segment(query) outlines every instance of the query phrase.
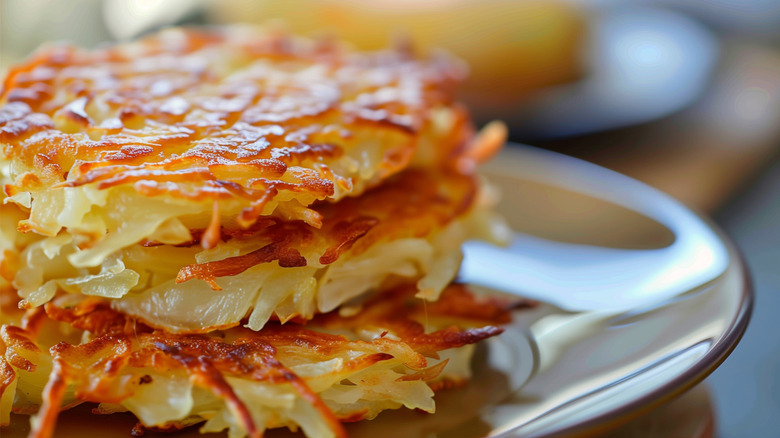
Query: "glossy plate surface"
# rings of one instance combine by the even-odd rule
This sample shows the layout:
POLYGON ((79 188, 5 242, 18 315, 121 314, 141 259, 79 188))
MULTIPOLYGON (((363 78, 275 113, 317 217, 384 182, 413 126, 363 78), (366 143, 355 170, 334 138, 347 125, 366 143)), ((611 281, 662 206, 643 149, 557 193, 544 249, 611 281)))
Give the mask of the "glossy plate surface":
MULTIPOLYGON (((480 348, 474 362, 474 380, 464 388, 438 393, 436 415, 405 411, 386 412, 373 421, 348 425, 352 437, 502 437, 582 434, 601 429, 679 394, 711 373, 735 347, 747 325, 753 301, 749 280, 738 252, 718 230, 670 198, 634 180, 578 160, 529 147, 514 145, 486 167, 485 172, 502 193, 500 209, 517 233, 511 246, 502 249, 471 242, 467 247, 461 278, 487 293, 516 294, 532 297, 544 303, 536 309, 520 313, 508 331, 480 348)), ((57 436, 82 437, 87 429, 92 436, 126 437, 135 420, 130 415, 88 416, 88 408, 80 407, 61 416, 57 436)), ((16 415, 8 438, 26 435, 27 418, 16 415)), ((175 436, 201 436, 193 429, 175 436)), ((266 436, 290 436, 280 430, 266 436)))

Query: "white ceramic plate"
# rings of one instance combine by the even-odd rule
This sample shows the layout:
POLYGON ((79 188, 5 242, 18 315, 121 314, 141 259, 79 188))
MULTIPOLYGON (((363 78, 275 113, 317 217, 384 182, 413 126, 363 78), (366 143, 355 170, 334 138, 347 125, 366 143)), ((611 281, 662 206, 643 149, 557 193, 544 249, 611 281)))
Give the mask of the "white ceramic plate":
MULTIPOLYGON (((724 236, 711 225, 670 198, 634 180, 573 158, 514 144, 484 170, 502 193, 501 210, 517 233, 511 247, 499 249, 476 243, 468 244, 461 277, 488 293, 517 294, 541 300, 543 304, 531 311, 520 312, 508 331, 480 348, 474 364, 475 377, 467 387, 437 394, 437 414, 429 415, 404 410, 384 413, 375 420, 347 426, 352 437, 512 437, 586 433, 608 427, 626 416, 662 403, 694 385, 715 369, 735 347, 747 325, 752 305, 752 292, 740 255, 724 236)), ((89 409, 82 407, 62 414, 56 434, 61 437, 104 436, 126 437, 135 420, 130 415, 86 416, 89 409)), ((27 417, 16 416, 8 438, 25 435, 27 417)), ((290 436, 284 431, 271 431, 268 436, 290 436)), ((198 436, 196 429, 180 435, 198 436)))

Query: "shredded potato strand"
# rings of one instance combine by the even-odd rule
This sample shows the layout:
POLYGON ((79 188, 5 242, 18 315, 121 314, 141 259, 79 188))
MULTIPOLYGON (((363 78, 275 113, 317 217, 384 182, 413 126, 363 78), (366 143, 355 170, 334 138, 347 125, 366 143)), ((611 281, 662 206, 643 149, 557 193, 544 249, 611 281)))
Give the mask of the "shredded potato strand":
MULTIPOLYGON (((419 299, 414 298, 415 287, 407 285, 368 301, 359 315, 345 318, 335 313, 318 316, 307 326, 270 324, 258 332, 236 328, 217 335, 175 335, 147 327, 91 299, 76 304, 65 295, 46 305, 46 324, 66 323, 75 330, 86 330, 88 342, 80 344, 61 342, 50 349, 53 365, 36 420, 33 438, 52 436, 59 409, 85 400, 123 405, 135 413, 135 407, 162 402, 156 399, 142 397, 166 390, 167 381, 188 380, 223 402, 227 422, 221 427, 215 417, 208 421, 209 428, 229 428, 244 435, 260 436, 267 427, 303 427, 308 436, 345 437, 341 422, 373 417, 382 410, 406 405, 432 411, 430 384, 440 388, 442 379, 456 382, 469 376, 447 374, 453 355, 437 361, 440 352, 462 348, 502 332, 492 324, 508 322, 513 303, 496 299, 479 299, 457 284, 447 289, 440 302, 427 304, 432 332, 427 332, 421 323, 425 311, 419 299), (76 392, 64 391, 70 385, 76 392)), ((30 351, 39 351, 33 334, 17 327, 19 334, 2 343, 8 350, 2 359, 15 355, 32 358, 30 351)), ((185 412, 185 417, 165 417, 163 412, 174 412, 167 408, 137 412, 146 427, 172 427, 185 418, 197 418, 199 411, 185 412)), ((196 393, 176 383, 178 395, 170 394, 170 400, 192 401, 196 393)), ((200 398, 200 403, 215 403, 200 398)))

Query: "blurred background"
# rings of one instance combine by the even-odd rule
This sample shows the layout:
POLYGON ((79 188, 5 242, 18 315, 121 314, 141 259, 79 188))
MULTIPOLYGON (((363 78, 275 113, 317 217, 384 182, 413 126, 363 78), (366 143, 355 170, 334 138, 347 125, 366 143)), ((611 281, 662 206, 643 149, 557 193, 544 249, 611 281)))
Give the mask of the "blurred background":
POLYGON ((512 141, 543 147, 603 165, 651 184, 710 216, 731 234, 743 250, 754 277, 757 298, 756 309, 746 335, 731 357, 702 385, 677 400, 615 431, 613 436, 775 436, 780 427, 780 334, 775 316, 780 310, 780 133, 780 1, 772 0, 553 0, 279 0, 0 0, 0 74, 44 42, 63 39, 89 48, 107 42, 132 39, 165 26, 181 24, 262 23, 281 19, 294 33, 336 35, 363 49, 382 48, 395 38, 410 37, 419 51, 443 48, 467 61, 472 72, 461 93, 480 125, 495 118, 507 121, 512 141))

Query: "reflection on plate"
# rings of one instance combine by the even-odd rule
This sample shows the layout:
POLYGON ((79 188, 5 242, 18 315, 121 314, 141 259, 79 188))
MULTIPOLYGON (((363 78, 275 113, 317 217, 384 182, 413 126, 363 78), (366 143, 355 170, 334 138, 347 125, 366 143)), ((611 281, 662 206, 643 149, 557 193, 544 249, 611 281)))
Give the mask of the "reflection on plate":
MULTIPOLYGON (((525 285, 529 294, 547 301, 536 309, 520 312, 506 333, 480 347, 474 363, 474 378, 465 388, 438 393, 436 415, 403 410, 383 413, 376 420, 348 425, 351 437, 479 437, 542 436, 562 433, 582 433, 610 426, 628 415, 662 402, 686 390, 713 371, 735 347, 746 327, 752 305, 752 292, 740 257, 731 244, 712 227, 670 199, 637 182, 584 162, 531 148, 518 146, 510 148, 486 170, 503 194, 502 211, 518 234, 515 244, 501 251, 481 251, 474 246, 468 247, 463 277, 479 284, 491 285, 498 261, 548 254, 534 271, 502 266, 521 281, 502 290, 480 288, 486 293, 523 293, 525 285), (600 274, 589 279, 583 270, 589 260, 600 274), (635 262, 615 269, 621 254, 635 262), (566 257, 565 250, 579 253, 578 257, 566 257), (613 291, 623 289, 626 301, 613 291)), ((88 407, 79 407, 62 415, 58 427, 58 437, 82 437, 86 426, 92 436, 126 437, 135 422, 131 415, 90 416, 88 407)), ((27 417, 14 416, 11 431, 4 438, 27 435, 27 417)), ((268 437, 290 436, 284 431, 271 431, 268 437)), ((176 436, 203 436, 190 429, 176 436)))

